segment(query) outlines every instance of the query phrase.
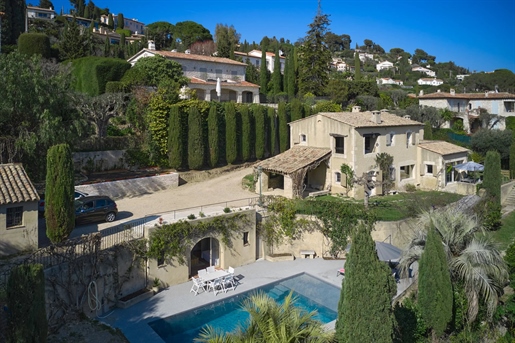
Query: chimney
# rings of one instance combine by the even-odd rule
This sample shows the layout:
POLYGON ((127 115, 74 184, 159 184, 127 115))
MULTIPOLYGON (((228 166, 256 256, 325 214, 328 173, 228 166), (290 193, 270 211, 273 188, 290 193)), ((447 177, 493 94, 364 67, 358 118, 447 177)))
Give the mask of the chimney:
POLYGON ((148 43, 148 49, 151 50, 156 50, 155 48, 155 44, 153 40, 149 40, 148 43))
POLYGON ((352 112, 355 113, 355 112, 359 112, 361 111, 361 107, 359 106, 353 106, 352 108, 352 112))
POLYGON ((381 112, 379 111, 372 111, 372 122, 376 123, 377 124, 381 124, 381 112))
POLYGON ((422 90, 420 90, 419 95, 419 96, 423 96, 424 95, 424 91, 422 90))
POLYGON ((455 95, 455 89, 450 89, 450 93, 451 95, 455 95))
POLYGON ((403 118, 406 119, 411 119, 411 116, 409 115, 404 115, 403 118))

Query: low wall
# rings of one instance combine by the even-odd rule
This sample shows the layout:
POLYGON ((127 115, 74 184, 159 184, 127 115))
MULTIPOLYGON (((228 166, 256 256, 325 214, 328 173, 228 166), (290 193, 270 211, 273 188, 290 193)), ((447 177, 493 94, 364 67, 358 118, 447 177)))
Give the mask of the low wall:
POLYGON ((174 187, 178 187, 179 183, 179 173, 171 173, 162 175, 123 180, 76 186, 75 188, 90 195, 106 195, 116 200, 117 199, 127 197, 134 197, 146 194, 150 194, 160 190, 168 189, 174 187))
POLYGON ((391 244, 402 249, 407 246, 410 242, 413 234, 417 228, 417 223, 418 219, 414 218, 409 218, 404 220, 396 221, 379 221, 375 223, 374 231, 373 229, 372 233, 372 237, 375 241, 379 241, 391 244))
POLYGON ((103 171, 117 169, 122 169, 128 167, 125 162, 124 158, 125 150, 111 150, 107 151, 78 152, 76 152, 72 155, 75 170, 103 171))

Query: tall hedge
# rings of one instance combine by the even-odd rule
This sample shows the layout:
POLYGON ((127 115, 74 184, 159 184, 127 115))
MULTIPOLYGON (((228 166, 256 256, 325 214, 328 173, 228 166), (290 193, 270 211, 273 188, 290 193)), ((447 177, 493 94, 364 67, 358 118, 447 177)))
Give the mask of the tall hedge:
POLYGON ((433 140, 432 127, 430 122, 425 122, 424 129, 424 134, 423 139, 426 140, 433 140))
POLYGON ((304 116, 304 107, 302 102, 298 99, 294 99, 290 104, 291 117, 291 121, 295 121, 303 118, 304 116))
POLYGON ((378 260, 375 244, 371 236, 371 225, 361 224, 353 235, 352 243, 345 266, 345 278, 342 282, 342 287, 338 310, 338 315, 336 323, 336 340, 340 343, 370 342, 381 343, 391 343, 393 339, 394 320, 391 299, 396 293, 396 283, 387 264, 378 260))
POLYGON ((274 108, 269 107, 267 112, 268 124, 269 128, 268 132, 269 132, 268 142, 269 152, 269 156, 274 156, 278 154, 280 150, 279 146, 278 127, 278 122, 276 112, 274 108))
POLYGON ((18 51, 23 54, 31 56, 34 55, 40 55, 44 58, 51 58, 51 50, 49 37, 45 34, 41 33, 24 33, 19 36, 18 41, 18 51))
POLYGON ((253 148, 253 142, 252 135, 253 137, 251 112, 250 111, 248 105, 241 105, 240 108, 240 113, 242 125, 241 134, 241 145, 242 161, 249 161, 251 157, 253 148))
POLYGON ((184 155, 183 154, 184 149, 183 140, 181 129, 181 112, 179 106, 175 105, 171 107, 168 125, 168 159, 170 167, 178 169, 182 167, 184 155))
POLYGON ((446 328, 452 317, 453 303, 453 292, 447 259, 442 242, 441 238, 434 228, 430 227, 428 233, 424 250, 419 261, 418 302, 422 317, 427 326, 433 331, 433 338, 441 336, 446 328))
POLYGON ((289 149, 290 141, 289 135, 290 133, 288 124, 290 121, 289 115, 287 109, 286 103, 282 102, 278 104, 278 109, 279 135, 279 144, 281 153, 289 149))
POLYGON ((58 243, 67 239, 75 226, 74 187, 74 172, 71 149, 68 144, 59 144, 49 148, 47 155, 47 167, 45 193, 45 204, 46 234, 52 243, 58 243))
POLYGON ((509 168, 510 166, 510 177, 511 179, 515 179, 515 138, 514 138, 510 147, 509 168))
POLYGON ((484 166, 484 175, 482 184, 488 194, 491 198, 490 200, 496 204, 500 206, 501 198, 500 200, 501 190, 501 169, 500 154, 496 151, 488 151, 486 155, 484 166))
POLYGON ((108 81, 120 81, 126 71, 130 69, 131 64, 126 61, 121 59, 91 56, 90 56, 77 59, 72 61, 72 71, 74 78, 73 86, 75 90, 93 96, 99 95, 104 93, 108 81))
POLYGON ((47 341, 48 325, 45 304, 45 279, 42 264, 23 264, 17 266, 12 269, 8 280, 6 289, 7 297, 7 310, 9 314, 7 325, 7 342, 39 342, 44 343, 47 341))
POLYGON ((234 103, 229 102, 224 105, 225 110, 226 136, 226 160, 228 164, 232 164, 236 161, 238 154, 238 141, 237 124, 236 111, 234 103))
POLYGON ((188 118, 188 167, 191 169, 201 169, 204 164, 204 154, 205 150, 204 143, 203 130, 202 126, 203 124, 202 115, 196 107, 190 107, 188 118))
POLYGON ((209 159, 209 163, 212 168, 216 167, 218 164, 220 156, 220 122, 218 113, 216 105, 212 104, 209 111, 208 120, 208 137, 209 159))
POLYGON ((265 108, 259 105, 255 105, 253 108, 253 113, 255 124, 255 157, 259 160, 263 159, 265 155, 266 139, 266 125, 265 108))

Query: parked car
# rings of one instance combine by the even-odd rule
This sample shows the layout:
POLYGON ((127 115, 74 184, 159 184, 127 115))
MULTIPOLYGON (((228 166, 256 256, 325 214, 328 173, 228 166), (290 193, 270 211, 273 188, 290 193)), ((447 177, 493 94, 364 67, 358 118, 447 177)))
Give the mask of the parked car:
POLYGON ((115 220, 118 212, 117 205, 114 200, 113 200, 107 196, 86 196, 75 200, 75 219, 76 223, 83 222, 91 222, 102 221, 111 222, 115 220))
MULTIPOLYGON (((40 199, 38 203, 38 212, 39 216, 44 216, 45 206, 45 194, 43 193, 39 193, 40 199)), ((75 190, 74 195, 75 200, 79 199, 80 198, 88 196, 88 193, 86 193, 79 191, 75 190)))

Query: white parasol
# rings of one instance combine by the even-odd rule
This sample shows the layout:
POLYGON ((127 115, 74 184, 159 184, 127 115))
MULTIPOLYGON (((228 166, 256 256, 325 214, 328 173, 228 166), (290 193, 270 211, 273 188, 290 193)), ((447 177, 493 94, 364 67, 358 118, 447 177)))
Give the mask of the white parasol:
POLYGON ((217 78, 216 88, 216 92, 219 99, 221 96, 221 83, 220 78, 217 78))

